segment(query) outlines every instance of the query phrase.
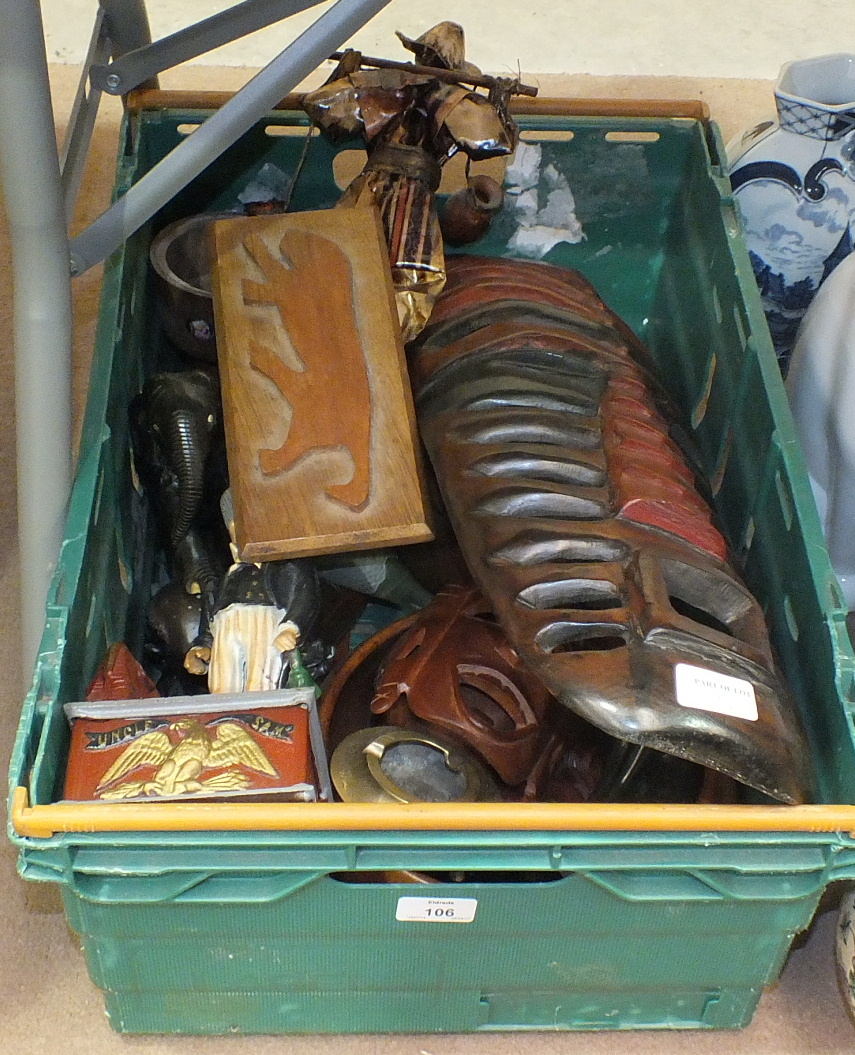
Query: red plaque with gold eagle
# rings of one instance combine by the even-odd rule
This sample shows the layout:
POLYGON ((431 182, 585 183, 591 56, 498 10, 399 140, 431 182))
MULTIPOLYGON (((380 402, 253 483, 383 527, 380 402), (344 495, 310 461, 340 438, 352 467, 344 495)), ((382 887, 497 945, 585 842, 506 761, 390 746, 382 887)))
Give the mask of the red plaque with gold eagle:
POLYGON ((214 223, 212 284, 237 549, 243 561, 258 561, 426 541, 432 537, 426 516, 415 419, 386 246, 376 210, 369 207, 226 219, 214 223))
POLYGON ((225 694, 67 704, 65 710, 72 727, 64 796, 66 800, 111 802, 216 799, 314 801, 329 798, 329 783, 313 688, 229 695, 225 694))

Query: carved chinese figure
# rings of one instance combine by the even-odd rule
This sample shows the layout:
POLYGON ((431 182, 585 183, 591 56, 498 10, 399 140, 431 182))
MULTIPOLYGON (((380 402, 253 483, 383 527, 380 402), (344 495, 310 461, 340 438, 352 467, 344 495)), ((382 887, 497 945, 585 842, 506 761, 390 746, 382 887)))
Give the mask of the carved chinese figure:
POLYGON ((339 204, 344 206, 375 205, 380 208, 390 254, 398 311, 405 342, 415 337, 426 323, 433 303, 444 286, 445 272, 442 240, 433 197, 439 185, 442 164, 460 150, 472 161, 510 154, 516 146, 517 128, 507 111, 508 96, 518 87, 514 82, 495 80, 487 97, 464 85, 484 81, 478 69, 465 61, 463 29, 453 22, 442 22, 413 41, 399 34, 404 46, 414 53, 425 74, 400 69, 361 70, 362 55, 347 51, 328 84, 304 97, 303 104, 312 121, 333 138, 363 137, 369 156, 363 171, 349 186, 339 204), (430 68, 458 73, 461 83, 452 83, 430 75, 430 68))
POLYGON ((209 624, 203 627, 185 662, 188 670, 197 674, 207 673, 209 690, 213 693, 274 690, 284 684, 293 664, 298 661, 295 651, 298 642, 306 638, 318 615, 319 593, 317 576, 313 567, 307 561, 277 561, 260 565, 240 563, 231 568, 224 579, 209 624))

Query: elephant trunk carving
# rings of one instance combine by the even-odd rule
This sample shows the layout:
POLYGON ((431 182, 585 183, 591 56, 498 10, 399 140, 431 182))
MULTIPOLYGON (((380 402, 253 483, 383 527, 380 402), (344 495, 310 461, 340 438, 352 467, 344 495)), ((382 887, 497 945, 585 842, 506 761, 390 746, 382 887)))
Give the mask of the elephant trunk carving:
POLYGON ((199 509, 203 493, 205 463, 210 450, 210 440, 208 430, 201 425, 194 414, 185 410, 177 410, 172 413, 167 440, 170 462, 178 480, 177 508, 174 521, 171 527, 171 540, 176 547, 185 536, 199 509))
POLYGON ((174 548, 173 561, 177 575, 186 593, 201 596, 203 617, 211 612, 226 568, 222 555, 223 547, 216 545, 207 534, 200 531, 191 525, 181 542, 174 548))
POLYGON ((175 373, 157 373, 149 378, 132 406, 131 423, 135 462, 140 479, 156 510, 164 540, 174 551, 186 537, 192 525, 213 518, 205 516, 202 507, 205 500, 215 505, 214 521, 219 519, 216 504, 227 484, 222 426, 222 411, 218 377, 211 371, 197 369, 175 373))

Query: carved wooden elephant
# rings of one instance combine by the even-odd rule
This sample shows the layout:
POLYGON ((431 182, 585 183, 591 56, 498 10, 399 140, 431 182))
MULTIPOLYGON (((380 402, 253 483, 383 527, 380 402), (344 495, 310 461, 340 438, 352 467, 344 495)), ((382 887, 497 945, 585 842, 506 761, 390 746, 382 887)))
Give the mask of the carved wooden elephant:
POLYGON ((212 370, 195 369, 174 373, 157 373, 150 376, 130 407, 131 431, 136 471, 155 509, 166 542, 174 549, 184 540, 191 525, 201 514, 203 521, 209 503, 213 521, 219 519, 217 504, 227 485, 227 471, 225 465, 221 398, 218 378, 212 370))

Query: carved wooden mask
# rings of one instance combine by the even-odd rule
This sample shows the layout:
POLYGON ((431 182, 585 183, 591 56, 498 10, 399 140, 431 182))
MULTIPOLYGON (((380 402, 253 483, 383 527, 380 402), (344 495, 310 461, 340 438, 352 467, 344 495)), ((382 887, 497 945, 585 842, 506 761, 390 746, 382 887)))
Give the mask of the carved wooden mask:
POLYGON ((550 698, 548 691, 522 664, 481 594, 471 588, 452 586, 442 591, 420 614, 391 651, 378 676, 372 711, 397 725, 412 723, 412 717, 451 733, 481 755, 507 784, 516 785, 527 778, 541 750, 546 730, 543 724, 550 698))

